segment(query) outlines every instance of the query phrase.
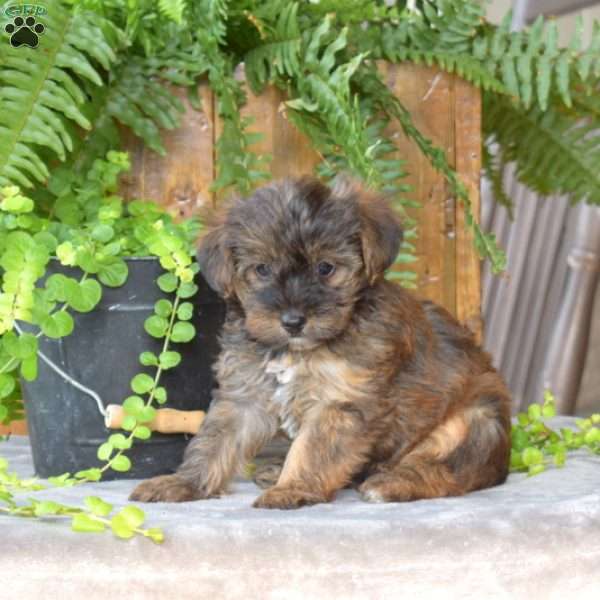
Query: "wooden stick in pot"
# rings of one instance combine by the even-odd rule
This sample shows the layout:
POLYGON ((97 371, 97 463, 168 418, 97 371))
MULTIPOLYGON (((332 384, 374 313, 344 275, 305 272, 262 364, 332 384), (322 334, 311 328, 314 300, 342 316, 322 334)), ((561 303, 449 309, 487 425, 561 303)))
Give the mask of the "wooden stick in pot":
MULTIPOLYGON (((186 433, 194 435, 198 432, 199 428, 205 417, 205 412, 200 410, 196 411, 184 411, 166 408, 156 410, 156 416, 150 423, 143 423, 150 429, 157 432, 169 434, 178 433, 186 433)), ((118 405, 108 405, 105 420, 105 426, 111 429, 120 429, 125 415, 122 406, 118 405)))

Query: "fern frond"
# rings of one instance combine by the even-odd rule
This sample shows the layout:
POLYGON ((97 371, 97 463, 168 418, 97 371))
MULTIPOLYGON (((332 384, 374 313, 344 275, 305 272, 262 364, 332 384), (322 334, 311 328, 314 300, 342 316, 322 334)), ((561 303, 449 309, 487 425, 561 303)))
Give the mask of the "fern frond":
POLYGON ((257 134, 250 133, 248 129, 251 121, 241 116, 241 108, 246 101, 246 96, 239 81, 234 77, 232 59, 219 45, 224 44, 229 16, 227 0, 203 0, 192 6, 196 18, 201 20, 204 27, 197 32, 197 43, 206 65, 209 82, 217 101, 217 111, 222 123, 221 133, 215 145, 216 151, 217 176, 212 185, 212 190, 220 190, 234 186, 242 194, 247 193, 254 183, 269 176, 261 169, 268 156, 258 156, 247 148, 256 140, 257 134))
POLYGON ((97 66, 108 68, 117 59, 98 23, 98 17, 89 13, 68 13, 58 7, 45 17, 47 27, 39 47, 34 53, 2 43, 0 59, 0 105, 0 186, 13 182, 24 187, 32 187, 34 181, 42 182, 48 177, 48 169, 42 152, 45 147, 62 161, 74 146, 69 127, 71 122, 87 130, 91 126, 83 111, 85 99, 80 80, 86 80, 96 86, 104 85, 97 66))
POLYGON ((186 5, 185 0, 158 0, 158 5, 160 13, 164 16, 178 24, 181 24, 183 19, 183 15, 186 5))
POLYGON ((545 112, 536 106, 524 111, 520 106, 506 99, 484 94, 483 128, 486 136, 500 145, 504 162, 516 161, 517 178, 542 195, 561 194, 570 194, 572 201, 585 200, 590 203, 600 204, 600 138, 596 121, 583 121, 575 114, 570 114, 552 105, 545 112))
POLYGON ((558 32, 556 22, 539 17, 528 31, 510 32, 510 12, 498 27, 486 26, 473 41, 472 51, 474 58, 480 61, 491 74, 501 80, 512 98, 519 101, 527 108, 535 104, 544 112, 551 103, 551 95, 553 88, 567 108, 572 106, 572 90, 582 86, 588 90, 600 73, 600 26, 595 23, 590 44, 585 50, 581 49, 582 22, 580 17, 568 48, 558 48, 558 32))
POLYGON ((266 84, 273 81, 277 75, 292 76, 300 69, 299 60, 302 38, 297 16, 298 4, 295 2, 282 4, 278 19, 273 28, 262 27, 264 39, 262 44, 247 52, 244 59, 248 83, 255 93, 260 93, 266 84))

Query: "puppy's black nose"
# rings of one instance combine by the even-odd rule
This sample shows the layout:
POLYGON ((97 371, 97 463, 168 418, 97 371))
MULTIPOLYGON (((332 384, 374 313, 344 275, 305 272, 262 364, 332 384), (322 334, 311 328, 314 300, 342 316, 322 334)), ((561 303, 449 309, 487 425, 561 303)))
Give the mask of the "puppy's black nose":
POLYGON ((305 316, 299 311, 294 309, 291 309, 284 312, 281 316, 281 323, 284 328, 288 332, 293 335, 297 334, 301 332, 306 322, 305 316))

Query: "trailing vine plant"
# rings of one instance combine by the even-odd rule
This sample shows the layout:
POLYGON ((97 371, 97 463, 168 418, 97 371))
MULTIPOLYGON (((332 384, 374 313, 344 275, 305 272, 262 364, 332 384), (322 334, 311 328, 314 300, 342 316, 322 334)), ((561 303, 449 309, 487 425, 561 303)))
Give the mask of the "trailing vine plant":
POLYGON ((594 414, 586 418, 576 419, 575 424, 577 429, 566 427, 555 430, 545 420, 556 416, 555 403, 555 398, 548 389, 544 395, 543 404, 531 404, 526 412, 519 413, 512 428, 511 471, 516 472, 524 472, 531 476, 536 475, 544 471, 547 466, 563 467, 568 453, 581 449, 585 449, 600 456, 600 414, 594 414))
MULTIPOLYGON (((154 314, 145 321, 145 329, 152 337, 164 339, 161 353, 143 352, 140 357, 141 365, 155 368, 154 376, 139 372, 131 381, 132 394, 123 403, 126 416, 122 427, 129 434, 113 433, 98 449, 98 457, 105 465, 49 478, 50 484, 64 486, 99 480, 109 468, 123 473, 132 467, 126 453, 135 439, 146 440, 152 435, 147 424, 156 416, 153 403, 162 404, 167 401, 167 390, 159 384, 161 373, 179 364, 182 355, 170 347, 171 343, 186 343, 194 337, 195 329, 191 323, 192 305, 188 300, 197 292, 193 278, 199 267, 192 263, 192 240, 197 229, 195 223, 175 224, 167 213, 151 202, 133 201, 125 204, 116 193, 118 175, 129 168, 127 155, 110 150, 105 160, 95 160, 89 173, 82 177, 59 169, 53 177, 49 189, 55 196, 51 218, 35 215, 33 201, 11 185, 0 189, 0 264, 3 271, 0 301, 0 423, 21 415, 22 406, 15 396, 18 375, 32 381, 37 375, 38 339, 42 335, 56 340, 73 332, 74 322, 71 312, 88 312, 94 309, 102 296, 102 285, 118 287, 126 281, 128 270, 123 255, 157 256, 164 271, 156 283, 163 292, 174 293, 174 302, 164 298, 156 302, 154 314), (53 253, 62 266, 78 269, 79 278, 60 273, 51 274, 39 285, 53 253), (40 331, 24 331, 17 321, 27 323, 40 331)), ((17 503, 12 488, 18 492, 23 489, 15 475, 8 476, 6 464, 0 477, 3 484, 0 501, 7 506, 2 511, 19 516, 71 516, 73 530, 95 532, 110 526, 119 537, 130 537, 136 532, 161 542, 162 534, 156 530, 140 530, 144 512, 130 506, 107 522, 108 506, 99 499, 87 499, 88 512, 54 503, 31 500, 25 505, 17 503)))

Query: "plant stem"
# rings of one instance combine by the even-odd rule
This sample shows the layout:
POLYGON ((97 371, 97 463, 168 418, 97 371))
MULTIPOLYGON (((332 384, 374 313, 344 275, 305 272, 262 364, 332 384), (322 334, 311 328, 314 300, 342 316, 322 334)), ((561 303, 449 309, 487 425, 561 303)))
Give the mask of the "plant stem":
MULTIPOLYGON (((180 281, 179 285, 178 285, 168 327, 165 336, 161 353, 168 351, 172 330, 174 325, 180 298, 177 294, 183 282, 180 281)), ((163 370, 159 363, 154 378, 153 385, 149 393, 145 406, 147 407, 151 406, 163 370)), ((100 469, 100 473, 104 473, 109 469, 116 458, 123 454, 124 449, 119 449, 117 453, 100 469)), ((134 438, 134 430, 130 432, 126 440, 128 442, 134 438)), ((78 483, 82 483, 86 480, 78 480, 78 483)))

